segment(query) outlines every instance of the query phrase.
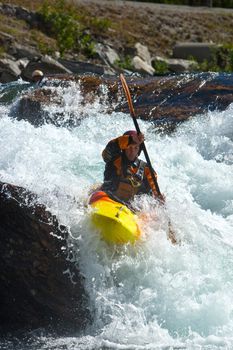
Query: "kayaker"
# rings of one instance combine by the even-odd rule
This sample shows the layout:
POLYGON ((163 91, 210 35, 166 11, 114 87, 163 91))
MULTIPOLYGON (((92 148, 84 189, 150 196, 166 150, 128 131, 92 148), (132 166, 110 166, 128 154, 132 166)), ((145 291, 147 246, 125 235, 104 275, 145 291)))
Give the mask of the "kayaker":
MULTIPOLYGON (((157 193, 156 188, 152 179, 150 171, 147 163, 140 159, 138 157, 141 151, 141 146, 144 141, 144 134, 141 133, 137 134, 137 132, 133 130, 129 130, 122 135, 110 141, 107 145, 102 154, 102 156, 106 164, 104 174, 104 182, 101 189, 116 199, 126 203, 131 201, 135 195, 148 194, 160 199, 160 201, 164 202, 164 196, 157 193)), ((157 177, 156 171, 154 172, 156 177, 157 177)))

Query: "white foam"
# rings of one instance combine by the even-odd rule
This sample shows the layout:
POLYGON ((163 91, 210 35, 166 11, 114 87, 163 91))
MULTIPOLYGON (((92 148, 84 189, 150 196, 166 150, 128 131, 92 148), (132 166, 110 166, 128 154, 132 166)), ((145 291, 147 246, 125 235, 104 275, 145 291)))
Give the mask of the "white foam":
POLYGON ((65 90, 67 114, 71 110, 86 116, 79 127, 70 130, 49 125, 36 128, 25 121, 17 121, 8 117, 8 108, 1 107, 2 116, 0 120, 0 180, 24 187, 36 193, 52 212, 58 216, 60 222, 70 227, 73 244, 77 246, 77 258, 86 280, 86 288, 90 297, 90 307, 94 314, 94 322, 84 335, 75 338, 47 339, 47 345, 50 341, 60 347, 64 345, 72 349, 95 349, 105 347, 120 349, 163 349, 171 347, 204 348, 233 346, 233 275, 232 271, 233 251, 233 238, 232 139, 233 129, 231 108, 224 112, 209 113, 187 122, 173 135, 165 136, 154 135, 150 124, 140 121, 140 125, 145 134, 147 148, 153 164, 158 173, 161 190, 167 196, 167 210, 160 209, 151 198, 145 197, 137 204, 150 216, 144 227, 144 240, 134 247, 127 246, 117 249, 106 245, 88 225, 88 211, 84 204, 89 186, 101 181, 104 168, 101 153, 107 142, 134 126, 129 116, 121 113, 106 114, 98 100, 87 106, 82 106, 81 97, 65 90), (169 218, 181 244, 174 247, 167 238, 169 218))

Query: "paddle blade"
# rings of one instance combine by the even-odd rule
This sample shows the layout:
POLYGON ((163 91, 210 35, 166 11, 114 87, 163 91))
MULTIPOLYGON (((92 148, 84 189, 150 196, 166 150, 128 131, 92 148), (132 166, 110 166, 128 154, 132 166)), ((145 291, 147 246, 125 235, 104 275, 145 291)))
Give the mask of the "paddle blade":
POLYGON ((130 112, 133 117, 137 117, 136 116, 133 105, 131 95, 127 84, 125 78, 123 74, 120 74, 120 78, 122 85, 124 91, 127 99, 130 112))

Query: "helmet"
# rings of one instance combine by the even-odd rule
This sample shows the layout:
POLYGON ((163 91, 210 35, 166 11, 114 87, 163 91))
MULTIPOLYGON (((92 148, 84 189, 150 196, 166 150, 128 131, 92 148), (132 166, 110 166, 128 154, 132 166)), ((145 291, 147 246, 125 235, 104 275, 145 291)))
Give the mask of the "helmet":
MULTIPOLYGON (((138 135, 137 131, 135 130, 130 130, 126 131, 123 135, 128 135, 134 137, 132 136, 138 135)), ((138 155, 140 155, 140 154, 142 150, 142 144, 140 144, 140 147, 138 155)), ((136 142, 132 141, 130 141, 134 144, 136 142)))
POLYGON ((44 74, 43 73, 41 70, 34 70, 32 74, 32 78, 37 77, 43 77, 44 74))
POLYGON ((137 131, 133 130, 129 130, 127 131, 122 135, 127 135, 132 136, 132 137, 137 135, 137 131))

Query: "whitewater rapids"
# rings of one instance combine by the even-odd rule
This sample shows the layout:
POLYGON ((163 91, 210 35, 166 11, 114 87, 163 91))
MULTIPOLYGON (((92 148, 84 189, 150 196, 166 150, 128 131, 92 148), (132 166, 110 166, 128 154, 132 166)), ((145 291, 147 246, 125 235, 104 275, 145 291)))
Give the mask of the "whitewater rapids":
MULTIPOLYGON (((233 343, 233 126, 233 106, 222 112, 207 112, 184 123, 171 135, 159 135, 153 123, 139 121, 141 129, 145 135, 147 149, 154 167, 158 174, 159 185, 167 200, 167 210, 160 209, 152 198, 145 196, 134 203, 151 216, 144 226, 144 237, 136 247, 127 246, 120 248, 108 247, 90 227, 88 217, 89 210, 85 205, 89 188, 93 185, 102 181, 104 166, 101 153, 107 142, 134 127, 129 115, 115 112, 110 115, 99 101, 84 107, 77 88, 74 94, 69 91, 63 91, 67 113, 75 111, 85 116, 79 127, 71 129, 46 124, 38 128, 25 121, 18 121, 10 117, 11 105, 1 104, 0 133, 0 181, 15 184, 36 193, 43 204, 65 225, 70 229, 70 244, 74 245, 81 272, 85 277, 85 287, 89 296, 93 322, 83 333, 70 337, 52 337, 42 331, 28 336, 25 342, 13 340, 0 341, 2 348, 11 349, 13 344, 15 349, 67 349, 71 350, 112 349, 233 349, 233 343), (167 239, 167 224, 169 216, 180 244, 175 246, 167 239)), ((51 109, 51 115, 57 111, 51 109)))

